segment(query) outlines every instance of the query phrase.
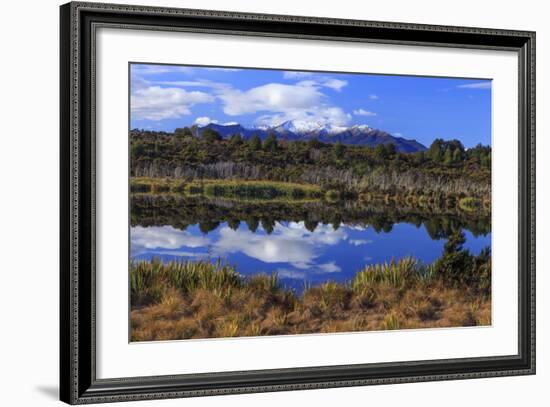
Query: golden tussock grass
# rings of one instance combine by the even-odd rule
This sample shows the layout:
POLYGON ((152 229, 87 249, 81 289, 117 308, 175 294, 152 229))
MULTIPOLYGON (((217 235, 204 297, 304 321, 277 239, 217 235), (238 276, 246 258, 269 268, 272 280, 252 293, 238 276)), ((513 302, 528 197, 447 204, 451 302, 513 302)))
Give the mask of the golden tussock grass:
POLYGON ((158 261, 134 263, 131 267, 132 308, 131 313, 131 341, 143 341, 317 333, 323 333, 421 328, 455 327, 489 325, 491 321, 490 293, 480 291, 477 287, 456 287, 442 279, 430 265, 426 266, 411 257, 380 265, 368 266, 358 272, 351 282, 345 284, 330 282, 306 289, 299 298, 293 291, 282 288, 275 275, 259 274, 249 278, 241 277, 232 267, 220 263, 198 262, 178 262, 163 264, 158 261))

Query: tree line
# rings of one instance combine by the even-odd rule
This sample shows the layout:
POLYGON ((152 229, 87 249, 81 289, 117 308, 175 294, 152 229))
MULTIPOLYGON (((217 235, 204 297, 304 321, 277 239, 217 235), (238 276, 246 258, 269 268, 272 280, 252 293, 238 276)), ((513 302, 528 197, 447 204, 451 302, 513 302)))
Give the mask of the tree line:
POLYGON ((261 179, 292 182, 309 182, 342 190, 355 190, 368 187, 382 190, 400 188, 410 193, 417 191, 448 193, 461 193, 474 196, 487 197, 490 193, 491 147, 481 145, 466 149, 459 140, 445 141, 437 138, 426 151, 411 153, 398 153, 393 143, 379 144, 375 147, 348 145, 340 143, 322 143, 314 137, 307 141, 280 140, 273 132, 262 141, 257 134, 246 141, 237 133, 225 139, 212 129, 205 129, 199 137, 189 127, 177 129, 174 133, 134 130, 130 131, 131 149, 131 175, 135 176, 184 178, 261 179))

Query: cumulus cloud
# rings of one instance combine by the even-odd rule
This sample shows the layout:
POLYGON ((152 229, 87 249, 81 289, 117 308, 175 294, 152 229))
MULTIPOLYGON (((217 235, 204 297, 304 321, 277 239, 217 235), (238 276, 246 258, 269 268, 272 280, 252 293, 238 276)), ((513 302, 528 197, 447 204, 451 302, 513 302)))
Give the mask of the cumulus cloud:
POLYGON ((377 113, 367 110, 361 108, 353 111, 353 113, 354 115, 371 117, 376 116, 377 116, 377 113))
POLYGON ((219 240, 212 245, 212 250, 216 255, 223 256, 229 253, 239 252, 266 263, 288 263, 299 269, 316 269, 321 272, 335 272, 340 270, 337 265, 329 263, 316 264, 316 259, 319 255, 317 248, 324 245, 335 245, 348 235, 341 229, 335 230, 331 225, 320 225, 312 232, 306 229, 304 222, 292 222, 287 225, 276 223, 272 234, 260 234, 242 230, 233 230, 228 227, 221 228, 219 234, 219 240))
POLYGON ((255 113, 259 111, 285 111, 291 109, 306 109, 321 102, 323 95, 316 87, 305 85, 290 85, 275 83, 269 83, 244 91, 233 89, 222 94, 220 97, 224 103, 224 112, 229 115, 233 116, 245 114, 255 113))
POLYGON ((256 123, 260 126, 270 126, 277 125, 289 120, 293 120, 298 122, 311 123, 317 126, 328 125, 343 126, 352 118, 339 107, 328 105, 326 97, 320 90, 315 81, 302 81, 293 85, 277 83, 271 83, 252 88, 245 91, 234 89, 224 91, 219 96, 224 105, 223 109, 226 114, 233 116, 263 112, 268 113, 258 117, 256 123))
POLYGON ((284 79, 293 80, 299 80, 301 85, 307 84, 313 86, 324 87, 332 89, 336 91, 342 91, 340 90, 349 83, 345 80, 334 78, 318 73, 312 72, 290 71, 286 71, 282 73, 284 79))
POLYGON ((182 116, 191 114, 190 107, 199 103, 208 103, 214 101, 214 97, 204 92, 196 91, 189 92, 180 88, 165 88, 157 86, 150 86, 134 90, 131 96, 131 107, 132 117, 139 120, 143 119, 157 121, 172 118, 178 118, 182 116))
POLYGON ((375 94, 370 94, 369 97, 370 100, 378 100, 379 98, 379 96, 375 94))
POLYGON ((193 236, 190 232, 177 229, 171 226, 159 226, 149 227, 136 226, 131 228, 130 237, 132 248, 136 250, 151 249, 178 249, 182 247, 198 248, 206 246, 210 243, 210 239, 204 236, 193 236))
POLYGON ((322 86, 330 88, 337 91, 341 91, 342 88, 348 84, 348 82, 344 80, 334 79, 330 79, 324 82, 323 81, 322 86))
MULTIPOLYGON (((296 81, 292 83, 269 83, 247 89, 238 89, 229 84, 205 79, 196 78, 180 80, 161 80, 147 76, 180 71, 189 73, 194 68, 158 65, 137 65, 132 68, 132 85, 131 104, 132 118, 138 120, 147 120, 160 121, 166 119, 175 119, 192 114, 191 109, 195 104, 221 102, 224 113, 229 116, 239 116, 249 114, 257 115, 256 126, 273 126, 291 120, 298 125, 314 128, 323 127, 338 129, 344 128, 351 119, 351 115, 339 107, 332 104, 324 91, 332 90, 339 92, 347 85, 347 81, 310 72, 284 72, 283 77, 296 81)), ((196 123, 203 126, 211 122, 200 117, 196 123)), ((233 68, 207 68, 211 70, 233 71, 233 68)))
POLYGON ((218 123, 218 121, 210 118, 206 116, 202 116, 204 117, 197 117, 194 122, 194 124, 203 127, 211 123, 218 123))
POLYGON ((341 267, 337 266, 334 261, 332 262, 326 263, 318 265, 317 267, 322 271, 326 273, 330 273, 339 272, 341 271, 341 267))
POLYGON ((490 81, 487 81, 483 82, 479 82, 459 85, 456 87, 463 89, 491 89, 492 85, 490 81))

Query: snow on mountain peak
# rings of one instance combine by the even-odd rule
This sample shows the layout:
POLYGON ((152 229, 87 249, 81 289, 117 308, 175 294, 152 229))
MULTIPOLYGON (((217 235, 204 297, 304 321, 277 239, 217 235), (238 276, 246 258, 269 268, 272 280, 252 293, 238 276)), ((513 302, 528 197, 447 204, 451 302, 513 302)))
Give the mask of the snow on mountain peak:
POLYGON ((278 125, 270 127, 270 129, 279 130, 283 130, 292 132, 300 134, 308 133, 323 134, 337 134, 345 131, 349 129, 348 127, 344 126, 340 126, 319 122, 303 120, 288 120, 278 125))
POLYGON ((371 127, 365 124, 360 124, 362 125, 356 125, 352 126, 352 129, 357 129, 361 131, 367 131, 371 130, 371 127))

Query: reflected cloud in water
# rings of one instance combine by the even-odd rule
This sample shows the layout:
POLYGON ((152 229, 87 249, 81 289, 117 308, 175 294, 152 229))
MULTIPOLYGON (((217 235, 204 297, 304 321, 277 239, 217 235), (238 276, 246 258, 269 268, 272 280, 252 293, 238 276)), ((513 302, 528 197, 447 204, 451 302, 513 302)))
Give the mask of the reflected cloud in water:
MULTIPOLYGON (((196 260, 201 259, 222 260, 235 266, 238 272, 244 275, 250 275, 262 272, 269 273, 276 272, 285 285, 301 290, 304 284, 317 284, 328 280, 349 281, 355 273, 369 263, 380 263, 412 255, 427 263, 440 256, 445 240, 433 240, 425 228, 405 223, 397 223, 387 232, 377 231, 370 227, 344 224, 336 228, 330 224, 318 224, 314 229, 305 222, 276 222, 267 228, 261 225, 252 232, 244 222, 223 223, 207 232, 197 224, 189 226, 184 230, 169 226, 131 227, 131 255, 133 259, 149 259, 157 257, 164 261, 183 259, 196 260)), ((466 247, 476 254, 484 247, 490 245, 490 235, 476 237, 466 230, 466 247)))

